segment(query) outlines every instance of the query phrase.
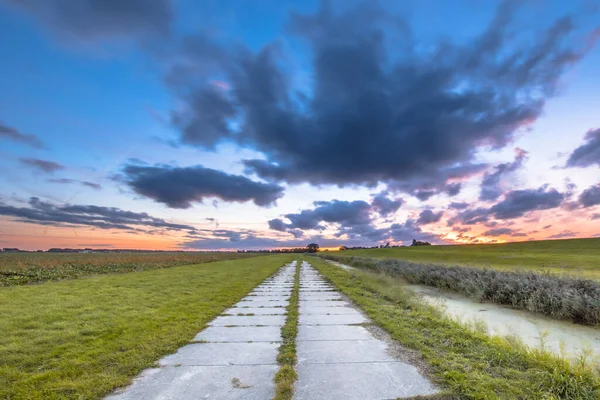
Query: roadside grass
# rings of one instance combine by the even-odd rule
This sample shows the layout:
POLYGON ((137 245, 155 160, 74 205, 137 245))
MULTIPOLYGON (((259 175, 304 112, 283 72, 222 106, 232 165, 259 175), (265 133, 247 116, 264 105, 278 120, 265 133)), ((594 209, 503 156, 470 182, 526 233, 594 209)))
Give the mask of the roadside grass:
POLYGON ((142 252, 118 253, 24 253, 0 253, 0 286, 11 286, 79 278, 84 276, 111 274, 158 269, 226 260, 247 258, 256 256, 256 253, 237 253, 233 252, 211 253, 183 252, 142 252))
POLYGON ((277 360, 280 367, 274 379, 276 386, 276 392, 274 400, 292 400, 294 389, 294 384, 297 379, 297 374, 295 370, 296 359, 296 344, 297 330, 299 315, 299 291, 300 261, 296 267, 293 290, 287 310, 287 314, 286 321, 281 330, 281 334, 283 342, 279 349, 277 360))
POLYGON ((494 268, 504 270, 521 270, 526 269, 550 272, 554 274, 574 276, 600 280, 600 238, 590 238, 586 239, 572 239, 537 241, 496 244, 425 246, 377 249, 352 250, 340 252, 339 255, 376 258, 394 258, 408 261, 487 268, 494 268))
POLYGON ((0 288, 0 399, 97 399, 126 384, 143 369, 154 365, 158 359, 186 344, 211 320, 238 301, 257 285, 290 260, 292 256, 269 255, 261 257, 125 274, 113 275, 35 285, 0 288))
POLYGON ((531 271, 514 271, 491 269, 486 269, 418 263, 395 259, 381 259, 337 256, 332 254, 322 254, 322 258, 331 259, 357 267, 394 276, 400 277, 410 283, 425 285, 453 291, 475 298, 482 302, 491 302, 546 315, 556 319, 568 320, 574 323, 596 326, 600 324, 600 282, 588 279, 566 277, 531 271))
POLYGON ((313 258, 311 262, 320 272, 360 307, 376 323, 388 332, 397 341, 408 348, 419 351, 430 368, 428 372, 432 379, 458 398, 475 399, 600 399, 600 379, 584 362, 573 366, 569 361, 538 350, 531 350, 516 341, 510 341, 496 337, 491 337, 476 329, 470 329, 457 322, 444 317, 434 308, 417 302, 417 298, 404 289, 400 280, 383 274, 363 271, 346 271, 331 265, 320 259, 313 258))

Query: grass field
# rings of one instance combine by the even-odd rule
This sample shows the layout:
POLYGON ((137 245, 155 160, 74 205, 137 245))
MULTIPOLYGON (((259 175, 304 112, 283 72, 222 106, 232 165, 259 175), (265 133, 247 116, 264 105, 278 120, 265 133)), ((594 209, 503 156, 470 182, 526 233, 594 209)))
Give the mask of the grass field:
POLYGON ((77 278, 85 276, 107 274, 122 273, 197 264, 214 261, 246 258, 256 256, 256 254, 231 252, 223 253, 167 252, 155 252, 141 253, 134 252, 130 253, 0 253, 0 286, 9 286, 77 278))
POLYGON ((253 288, 283 265, 293 259, 293 255, 272 255, 261 257, 114 275, 100 276, 44 284, 0 288, 0 399, 55 399, 70 398, 91 399, 100 398, 115 388, 126 384, 143 369, 152 365, 163 355, 171 353, 186 343, 214 317, 238 301, 253 288))
POLYGON ((380 249, 350 250, 332 254, 350 256, 380 258, 394 258, 417 262, 425 262, 442 264, 517 270, 524 269, 541 270, 559 274, 566 274, 600 280, 600 238, 576 239, 526 242, 484 245, 455 245, 408 247, 380 249))
POLYGON ((388 332, 396 340, 404 346, 420 353, 427 366, 424 371, 436 382, 447 389, 448 393, 435 397, 446 399, 479 399, 483 400, 534 399, 600 399, 600 382, 596 373, 587 364, 573 365, 566 361, 539 351, 529 350, 517 342, 489 336, 482 331, 465 327, 457 322, 444 318, 438 310, 416 301, 415 297, 403 289, 404 283, 385 275, 362 271, 349 272, 313 257, 310 261, 320 272, 361 308, 376 323, 388 332))

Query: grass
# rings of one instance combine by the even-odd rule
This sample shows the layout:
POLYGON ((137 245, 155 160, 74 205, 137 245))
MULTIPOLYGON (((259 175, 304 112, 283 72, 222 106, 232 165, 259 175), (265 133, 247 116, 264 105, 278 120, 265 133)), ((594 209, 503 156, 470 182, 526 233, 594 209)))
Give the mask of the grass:
POLYGON ((228 307, 236 303, 254 287, 292 259, 288 254, 253 258, 124 274, 100 276, 45 284, 0 288, 0 399, 63 399, 67 398, 96 399, 127 383, 143 369, 151 366, 161 357, 188 343, 210 321, 228 307))
POLYGON ((377 249, 353 250, 339 253, 344 255, 361 257, 401 259, 407 261, 492 268, 514 270, 530 269, 540 271, 547 271, 557 274, 564 274, 600 280, 600 238, 576 239, 537 241, 499 244, 426 246, 377 249))
POLYGON ((141 253, 136 252, 132 253, 0 253, 0 286, 10 286, 78 278, 86 276, 110 274, 149 270, 204 263, 208 262, 252 257, 256 255, 230 252, 224 253, 166 252, 155 252, 141 253))
POLYGON ((276 391, 274 400, 291 400, 293 396, 294 384, 297 379, 297 375, 295 370, 296 358, 296 340, 299 315, 299 286, 300 264, 297 264, 294 278, 294 284, 289 304, 287 308, 287 314, 286 321, 281 330, 282 344, 279 349, 277 360, 280 367, 275 377, 276 391))
POLYGON ((556 319, 562 319, 581 324, 600 325, 600 283, 594 280, 564 277, 546 273, 540 273, 528 270, 522 271, 512 271, 426 264, 390 259, 380 259, 336 256, 332 254, 324 254, 320 257, 331 259, 355 266, 400 277, 410 283, 425 285, 458 292, 477 299, 482 302, 492 302, 547 315, 556 319))
POLYGON ((407 348, 418 351, 428 366, 428 375, 436 382, 446 388, 448 392, 440 395, 444 398, 493 399, 598 399, 600 395, 600 382, 596 374, 585 364, 577 365, 538 350, 530 350, 517 342, 489 336, 475 329, 471 329, 442 316, 440 312, 432 307, 418 303, 415 297, 405 290, 400 280, 380 273, 357 271, 348 272, 313 257, 311 262, 321 273, 361 308, 372 320, 383 328, 396 340, 407 348))

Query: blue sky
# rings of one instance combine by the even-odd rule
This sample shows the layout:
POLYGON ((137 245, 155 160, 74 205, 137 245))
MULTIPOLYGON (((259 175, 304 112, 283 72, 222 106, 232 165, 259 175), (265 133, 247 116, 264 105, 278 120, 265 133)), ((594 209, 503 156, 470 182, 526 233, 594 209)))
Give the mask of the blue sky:
POLYGON ((292 15, 319 15, 323 6, 320 1, 158 1, 141 12, 135 0, 103 7, 96 1, 31 0, 0 5, 0 88, 0 247, 43 248, 90 244, 145 248, 224 249, 295 246, 315 240, 326 246, 404 243, 416 238, 438 243, 503 241, 595 236, 600 215, 600 136, 598 114, 600 107, 600 52, 593 39, 598 37, 598 4, 594 1, 532 1, 519 8, 513 3, 466 1, 381 2, 354 13, 360 2, 331 2, 329 18, 296 18, 292 15), (488 31, 506 35, 485 57, 474 50, 488 31), (566 31, 543 41, 550 26, 565 16, 572 16, 566 31), (498 196, 482 200, 482 184, 497 171, 498 180, 488 179, 498 196), (545 54, 525 69, 522 60, 545 46, 545 54), (493 21, 503 8, 512 16, 495 27, 493 21), (378 195, 393 205, 384 212, 376 206, 378 195), (570 50, 577 60, 565 61, 547 54, 565 55, 570 50), (517 147, 527 152, 523 161, 515 161, 517 147), (117 211, 135 213, 124 223, 117 211), (466 217, 469 210, 481 217, 474 223, 466 217), (468 65, 468 57, 481 56, 476 66, 468 65), (34 135, 43 145, 32 145, 27 135, 34 135), (453 208, 450 203, 466 203, 462 209, 453 208), (498 213, 509 206, 514 213, 498 213), (498 166, 516 162, 512 169, 498 166), (72 206, 99 206, 79 210, 72 206), (447 176, 458 167, 463 172, 447 176))

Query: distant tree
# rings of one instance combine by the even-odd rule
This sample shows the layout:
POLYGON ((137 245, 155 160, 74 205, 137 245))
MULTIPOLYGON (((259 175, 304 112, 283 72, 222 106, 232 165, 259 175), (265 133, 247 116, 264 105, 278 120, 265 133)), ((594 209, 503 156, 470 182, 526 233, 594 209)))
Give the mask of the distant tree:
POLYGON ((307 250, 310 252, 317 252, 319 250, 320 246, 318 244, 314 243, 311 243, 307 245, 307 250))
POLYGON ((343 251, 349 249, 345 246, 340 246, 339 249, 339 251, 343 251))
POLYGON ((411 246, 431 246, 431 243, 429 242, 424 241, 420 241, 413 239, 411 246))

